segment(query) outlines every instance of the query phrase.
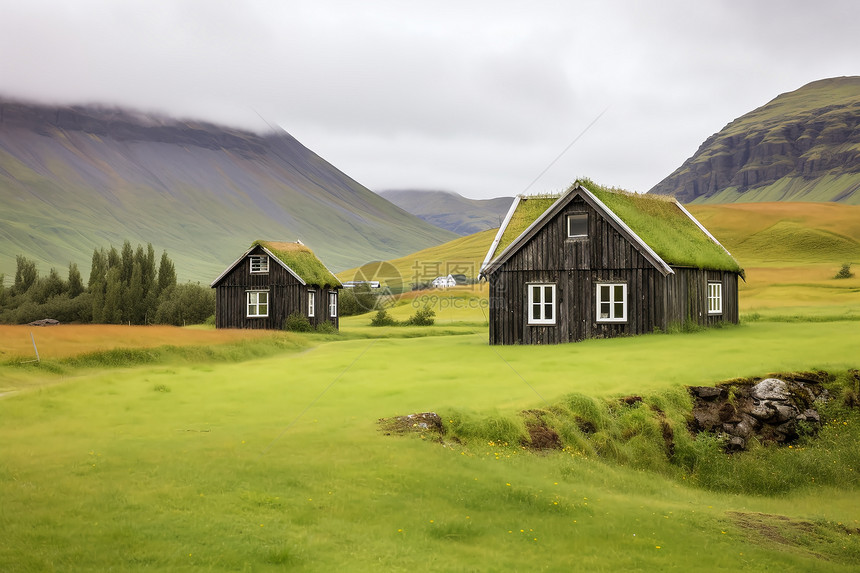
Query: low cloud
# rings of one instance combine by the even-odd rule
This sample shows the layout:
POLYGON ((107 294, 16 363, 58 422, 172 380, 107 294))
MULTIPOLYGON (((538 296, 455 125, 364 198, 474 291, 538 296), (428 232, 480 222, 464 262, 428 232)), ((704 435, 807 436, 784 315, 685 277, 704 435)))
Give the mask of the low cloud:
POLYGON ((674 1, 653 6, 634 1, 588 2, 435 2, 418 6, 400 2, 284 3, 264 0, 241 3, 180 0, 176 2, 47 1, 17 2, 3 0, 4 32, 0 37, 0 93, 55 103, 99 102, 208 120, 260 131, 277 123, 336 166, 374 190, 397 188, 441 188, 480 198, 518 193, 601 112, 607 112, 530 191, 559 189, 583 174, 605 183, 645 191, 671 172, 707 137, 738 116, 785 92, 824 77, 857 74, 860 55, 854 32, 860 9, 856 2, 724 2, 694 3, 674 1))

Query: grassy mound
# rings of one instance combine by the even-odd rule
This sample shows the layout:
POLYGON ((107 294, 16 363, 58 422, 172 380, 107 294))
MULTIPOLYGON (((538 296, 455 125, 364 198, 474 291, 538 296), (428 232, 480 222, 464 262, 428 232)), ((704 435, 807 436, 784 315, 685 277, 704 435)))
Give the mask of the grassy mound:
POLYGON ((531 451, 559 450, 575 458, 594 458, 640 470, 646 470, 704 489, 756 495, 782 494, 812 485, 822 485, 852 490, 860 487, 860 476, 855 470, 860 463, 860 371, 850 370, 833 374, 819 373, 830 399, 819 408, 822 423, 819 432, 808 428, 787 447, 755 442, 748 452, 729 454, 725 451, 726 436, 688 431, 693 404, 689 392, 682 387, 644 396, 627 396, 619 398, 596 398, 576 393, 540 409, 525 410, 516 415, 495 415, 479 418, 460 411, 442 412, 442 427, 414 427, 423 437, 436 434, 441 441, 459 444, 476 454, 490 445, 496 457, 531 451))

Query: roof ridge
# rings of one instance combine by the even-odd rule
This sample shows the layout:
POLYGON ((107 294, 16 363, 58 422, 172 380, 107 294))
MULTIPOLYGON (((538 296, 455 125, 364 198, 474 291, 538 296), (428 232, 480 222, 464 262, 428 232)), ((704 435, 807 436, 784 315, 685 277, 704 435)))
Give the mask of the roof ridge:
POLYGON ((496 262, 505 257, 505 253, 511 248, 563 200, 578 189, 588 195, 601 210, 641 246, 641 250, 654 260, 655 265, 671 272, 671 266, 688 266, 743 272, 739 264, 718 240, 712 235, 673 198, 632 192, 617 188, 606 188, 587 180, 578 180, 561 195, 543 193, 529 196, 518 195, 488 252, 481 267, 482 271, 494 268, 496 262), (537 199, 537 202, 527 205, 529 199, 537 199), (678 215, 669 215, 670 210, 678 215), (543 205, 540 200, 551 204, 543 205), (701 235, 701 240, 693 237, 701 235))
POLYGON ((541 193, 527 194, 521 194, 517 195, 522 199, 556 199, 561 197, 564 193, 546 192, 541 193))

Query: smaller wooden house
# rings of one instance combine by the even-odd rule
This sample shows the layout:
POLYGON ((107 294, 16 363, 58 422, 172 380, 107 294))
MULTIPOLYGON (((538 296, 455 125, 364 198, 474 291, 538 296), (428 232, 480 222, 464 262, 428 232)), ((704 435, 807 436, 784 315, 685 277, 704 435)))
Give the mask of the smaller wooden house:
POLYGON ((642 334, 691 323, 703 326, 738 321, 738 279, 744 272, 727 250, 677 201, 597 188, 588 189, 577 182, 561 195, 516 197, 482 264, 481 275, 489 281, 489 335, 491 344, 553 344, 588 339, 642 334))
POLYGON ((339 328, 338 311, 338 290, 342 285, 309 248, 300 242, 279 242, 258 240, 211 283, 211 287, 216 289, 216 328, 282 329, 287 317, 293 313, 299 313, 307 318, 314 328, 323 322, 328 322, 339 328))

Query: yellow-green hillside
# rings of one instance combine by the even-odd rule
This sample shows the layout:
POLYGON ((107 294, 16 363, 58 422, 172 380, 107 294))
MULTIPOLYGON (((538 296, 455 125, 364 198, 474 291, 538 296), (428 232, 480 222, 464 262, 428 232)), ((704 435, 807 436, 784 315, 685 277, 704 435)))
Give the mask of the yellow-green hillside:
POLYGON ((860 313, 860 206, 831 203, 805 203, 774 202, 715 205, 689 205, 689 209, 732 253, 746 270, 746 280, 740 284, 740 308, 744 315, 783 320, 858 319, 860 313), (845 263, 853 263, 854 278, 834 279, 836 274, 845 263))
POLYGON ((709 229, 744 266, 792 263, 829 263, 860 262, 860 206, 830 203, 772 202, 768 203, 740 203, 720 205, 693 205, 688 208, 704 226, 709 229))
POLYGON ((341 281, 385 279, 390 289, 396 289, 402 287, 406 290, 411 289, 411 283, 426 283, 441 275, 464 273, 469 278, 476 278, 488 249, 496 233, 496 228, 453 240, 443 244, 425 249, 403 257, 386 261, 387 265, 382 265, 378 262, 370 262, 364 265, 338 273, 337 276, 341 281))

